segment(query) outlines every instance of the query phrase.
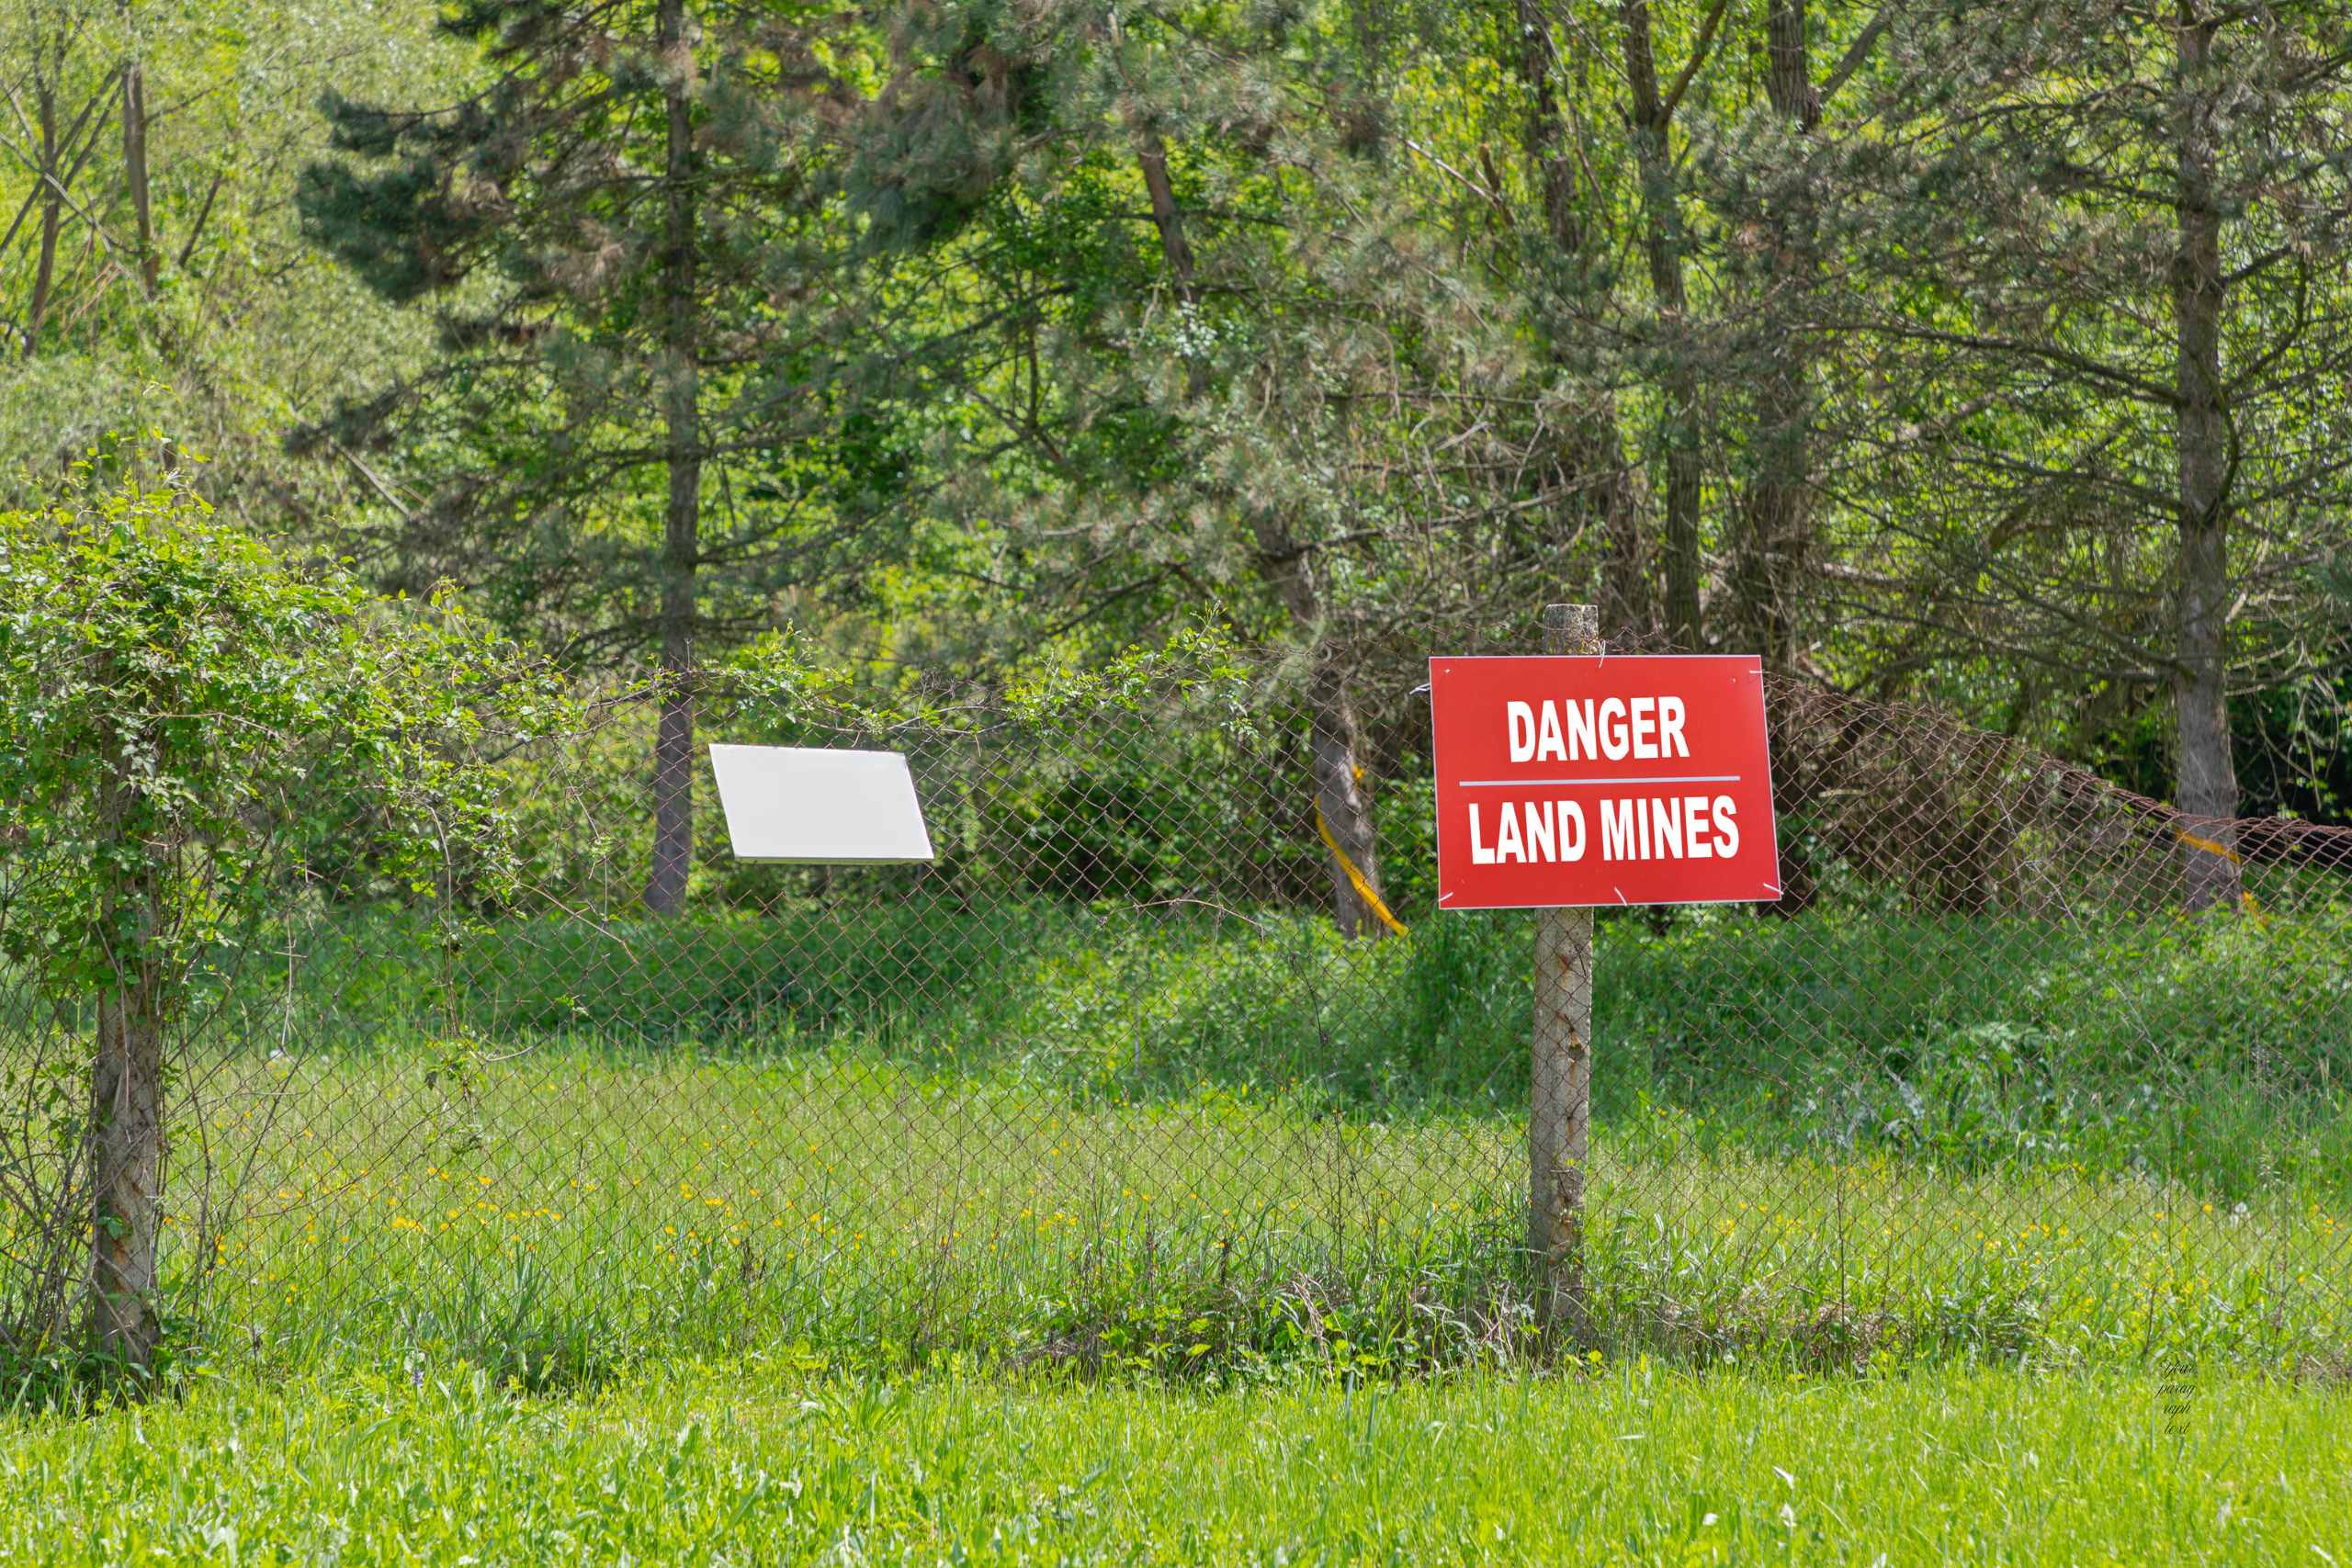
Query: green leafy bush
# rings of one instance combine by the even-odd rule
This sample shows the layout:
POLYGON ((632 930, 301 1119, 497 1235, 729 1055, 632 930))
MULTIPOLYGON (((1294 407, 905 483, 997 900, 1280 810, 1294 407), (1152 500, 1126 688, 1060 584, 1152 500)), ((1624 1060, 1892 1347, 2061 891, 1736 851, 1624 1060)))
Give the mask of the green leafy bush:
POLYGON ((9 807, 0 878, 0 940, 20 1027, 6 1055, 11 1084, 85 1083, 82 1113, 59 1115, 56 1093, 10 1102, 28 1110, 0 1125, 0 1153, 32 1179, 8 1187, 10 1233, 40 1240, 30 1277, 12 1272, 0 1305, 0 1348, 42 1348, 64 1335, 77 1273, 90 1281, 79 1305, 90 1337, 109 1354, 147 1361, 162 1319, 155 1259, 175 1050, 182 1026, 208 998, 218 999, 290 909, 375 886, 505 886, 513 876, 508 818, 483 744, 556 722, 566 705, 554 682, 445 604, 424 606, 379 600, 343 570, 287 561, 180 490, 80 490, 39 510, 0 513, 0 796, 9 807))

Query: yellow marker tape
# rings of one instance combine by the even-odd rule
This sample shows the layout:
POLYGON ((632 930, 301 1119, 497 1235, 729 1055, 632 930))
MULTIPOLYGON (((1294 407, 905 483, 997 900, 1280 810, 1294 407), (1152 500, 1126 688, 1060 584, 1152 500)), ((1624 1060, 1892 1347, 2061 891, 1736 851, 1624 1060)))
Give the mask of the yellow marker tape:
POLYGON ((2183 829, 2176 828, 2176 835, 2181 841, 2190 846, 2224 858, 2233 864, 2243 864, 2243 858, 2237 852, 2218 841, 2195 835, 2183 829))
MULTIPOLYGON (((2179 840, 2189 846, 2223 858, 2234 865, 2242 866, 2245 861, 2239 852, 2218 841, 2199 836, 2177 827, 2176 834, 2179 840)), ((2261 915, 2261 907, 2252 892, 2241 889, 2241 907, 2250 914, 2261 915)))
POLYGON ((1340 846, 1329 828, 1318 802, 1315 804, 1315 819, 1322 840, 1341 868, 1359 898, 1390 931, 1400 936, 1407 934, 1407 929, 1389 910, 1352 860, 1340 846))

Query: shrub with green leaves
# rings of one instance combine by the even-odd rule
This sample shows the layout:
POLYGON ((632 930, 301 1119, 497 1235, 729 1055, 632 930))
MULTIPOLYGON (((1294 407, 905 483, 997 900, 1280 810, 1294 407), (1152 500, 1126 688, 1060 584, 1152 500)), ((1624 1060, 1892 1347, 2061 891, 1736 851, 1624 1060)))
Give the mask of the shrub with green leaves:
POLYGON ((145 1361, 159 1330, 156 1258, 172 1073, 203 1006, 292 906, 369 882, 424 891, 504 880, 512 865, 492 748, 559 720, 565 700, 555 680, 444 603, 420 605, 371 595, 345 569, 298 564, 211 517, 202 502, 180 490, 81 490, 52 507, 0 513, 0 937, 8 1102, 2 1153, 31 1179, 11 1184, 9 1225, 39 1262, 0 1304, 1 1348, 22 1352, 61 1341, 77 1294, 88 1337, 107 1355, 145 1361))

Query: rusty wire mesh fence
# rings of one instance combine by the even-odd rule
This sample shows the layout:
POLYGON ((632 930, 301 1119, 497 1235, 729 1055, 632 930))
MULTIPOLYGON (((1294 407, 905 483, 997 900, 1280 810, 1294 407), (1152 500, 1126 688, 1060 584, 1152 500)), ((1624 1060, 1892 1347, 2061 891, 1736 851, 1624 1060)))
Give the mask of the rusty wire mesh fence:
MULTIPOLYGON (((1526 1252, 1531 916, 1434 912, 1425 729, 1369 738, 1362 754, 1377 847, 1361 858, 1396 923, 1343 935, 1313 777, 1312 723, 1295 694, 1182 686, 1062 711, 968 707, 882 730, 710 706, 704 739, 883 744, 910 752, 940 858, 926 867, 737 865, 707 789, 693 891, 678 914, 645 914, 647 707, 624 702, 506 761, 523 874, 494 896, 457 872, 428 883, 313 852, 256 928, 222 935, 209 987, 175 1032, 163 1259, 171 1310, 234 1343, 494 1348, 526 1372, 637 1346, 778 1344, 1169 1369, 1311 1356, 1385 1368, 1519 1351, 1546 1341, 1526 1252)), ((2340 1361, 2352 1324, 2352 833, 2282 822, 2198 823, 1951 719, 1779 682, 1769 693, 1787 897, 1779 907, 1602 912, 1593 958, 1595 1043, 1577 1332, 1599 1347, 1703 1357, 1770 1348, 1836 1365, 1917 1353, 2093 1357, 2174 1350, 2340 1361), (2228 900, 2193 910, 2202 856, 2227 865, 2228 900)), ((74 1099, 41 1064, 82 1060, 85 1011, 6 974, 7 1309, 75 1286, 75 1162, 48 1136, 74 1099)), ((14 845, 18 886, 40 847, 14 845)))

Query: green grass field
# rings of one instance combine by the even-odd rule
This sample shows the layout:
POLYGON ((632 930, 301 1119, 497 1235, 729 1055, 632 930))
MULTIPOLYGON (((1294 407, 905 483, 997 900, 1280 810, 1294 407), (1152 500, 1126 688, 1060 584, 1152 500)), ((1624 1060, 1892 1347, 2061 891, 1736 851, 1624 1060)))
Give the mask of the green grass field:
MULTIPOLYGON (((1319 920, 1141 920, 1044 905, 1038 909, 492 927, 437 972, 399 927, 332 931, 284 992, 232 996, 225 1052, 198 1077, 178 1147, 235 1201, 175 1217, 176 1278, 205 1277, 196 1340, 293 1366, 358 1345, 458 1355, 539 1388, 588 1382, 650 1357, 798 1348, 887 1371, 955 1357, 1241 1382, 1294 1360, 1386 1371, 1521 1360, 1537 1347, 1524 1259, 1525 921, 1432 921, 1408 940, 1349 948, 1319 920)), ((2107 928, 1946 919, 1686 919, 1662 936, 1630 919, 1605 924, 1589 1241, 1589 1342, 1696 1365, 1756 1355, 1813 1371, 1935 1358, 2134 1366, 2175 1349, 2274 1370, 2329 1360, 2352 1342, 2352 1100, 2340 1081, 2352 961, 2345 920, 2326 909, 2300 923, 2146 921, 2107 928)))
MULTIPOLYGON (((252 1059, 242 1112, 220 1108, 210 1135, 254 1154, 246 1210, 215 1231, 209 1315, 236 1342, 272 1346, 298 1361, 311 1343, 409 1343, 465 1354, 534 1382, 574 1380, 640 1356, 805 1345, 865 1364, 964 1355, 1234 1375, 1300 1357, 1388 1371, 1519 1356, 1532 1327, 1518 1258, 1523 1131, 1506 1116, 1450 1114, 1368 1122, 1313 1114, 1312 1105, 1226 1091, 1179 1101, 1077 1100, 865 1060, 666 1058, 653 1064, 550 1050, 484 1069, 454 1104, 412 1058, 325 1065, 252 1059)), ((2345 1210, 2290 1190, 2230 1205, 2181 1182, 2058 1168, 1947 1168, 1878 1154, 1844 1160, 1704 1142, 1687 1112, 1614 1120, 1598 1134, 1589 1213, 1592 1311, 1599 1342, 1701 1362, 1747 1348, 1816 1369, 1926 1355, 2133 1362, 2180 1347, 2279 1367, 2343 1345, 2345 1210)))
POLYGON ((0 1420, 0 1558, 46 1562, 2339 1562, 2352 1560, 2352 1392, 2234 1376, 2171 1382, 2144 1373, 2049 1376, 1950 1366, 1903 1376, 1819 1380, 1731 1371, 1699 1377, 1634 1358, 1539 1377, 1476 1374, 1399 1384, 1316 1378, 1228 1393, 940 1375, 910 1382, 844 1382, 777 1359, 650 1368, 584 1397, 530 1399, 466 1369, 201 1380, 175 1401, 72 1421, 0 1420))
POLYGON ((0 1453, 0 1557, 64 1560, 1288 1561, 2252 1561, 2352 1562, 2352 1105, 2343 1085, 2352 953, 2343 918, 2077 926, 1922 919, 1604 921, 1584 1324, 1542 1328, 1524 1256, 1525 922, 1430 921, 1408 940, 1347 948, 1316 919, 1143 921, 1054 907, 1025 912, 492 926, 436 965, 401 922, 330 928, 283 981, 224 991, 175 1138, 181 1194, 166 1239, 181 1315, 154 1398, 111 1410, 40 1356, 16 1365, 0 1453))
MULTIPOLYGON (((1190 920, 1045 905, 591 925, 575 919, 489 926, 441 964, 400 920, 325 925, 285 980, 249 973, 212 1012, 220 1049, 187 1072, 166 1252, 189 1349, 298 1367, 360 1347, 458 1356, 537 1388, 579 1384, 662 1356, 805 1348, 857 1369, 894 1371, 955 1356, 1245 1382, 1295 1360, 1385 1372, 1520 1361, 1538 1349, 1523 1235, 1526 921, 1432 920, 1408 940, 1350 947, 1314 917, 1190 920)), ((1584 1341, 1699 1366, 1756 1355, 1812 1371, 1938 1359, 2136 1366, 2174 1349, 2273 1370, 2330 1360, 2352 1343, 2352 1100, 2339 1077, 2352 1024, 2352 923, 2329 907, 2300 920, 2066 924, 1909 917, 1603 922, 1584 1341)))

